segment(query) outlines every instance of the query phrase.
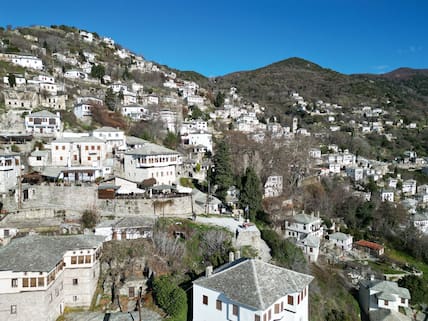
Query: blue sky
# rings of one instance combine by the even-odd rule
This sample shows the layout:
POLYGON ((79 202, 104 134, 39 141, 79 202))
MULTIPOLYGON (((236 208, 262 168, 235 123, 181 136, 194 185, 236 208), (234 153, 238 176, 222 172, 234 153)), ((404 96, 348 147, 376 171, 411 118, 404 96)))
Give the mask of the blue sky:
POLYGON ((0 25, 24 26, 62 24, 69 25, 111 37, 118 43, 150 60, 183 70, 193 70, 208 76, 217 76, 236 71, 255 69, 289 57, 300 57, 343 73, 383 73, 399 67, 428 68, 428 1, 404 0, 270 0, 259 1, 253 0, 180 1, 176 0, 132 1, 77 1, 34 1, 3 1, 0 10, 0 25))

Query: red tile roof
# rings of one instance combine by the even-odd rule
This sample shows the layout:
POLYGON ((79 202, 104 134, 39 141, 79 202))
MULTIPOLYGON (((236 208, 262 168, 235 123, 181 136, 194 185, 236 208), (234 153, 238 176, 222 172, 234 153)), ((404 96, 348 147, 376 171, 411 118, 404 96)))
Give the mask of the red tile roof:
POLYGON ((385 248, 382 245, 372 242, 364 240, 360 240, 355 243, 355 244, 359 246, 366 247, 375 250, 380 250, 385 248))

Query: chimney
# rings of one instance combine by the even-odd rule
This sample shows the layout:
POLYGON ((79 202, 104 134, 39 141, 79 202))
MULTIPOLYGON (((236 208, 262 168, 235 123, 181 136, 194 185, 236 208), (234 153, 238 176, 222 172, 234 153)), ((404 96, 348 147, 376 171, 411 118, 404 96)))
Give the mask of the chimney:
POLYGON ((241 254, 240 250, 237 250, 235 253, 235 259, 237 260, 241 258, 241 254))
POLYGON ((206 269, 205 275, 206 277, 210 277, 212 275, 213 271, 213 266, 207 266, 206 269))
POLYGON ((230 251, 232 252, 229 252, 229 262, 233 262, 235 259, 235 257, 234 252, 230 251))

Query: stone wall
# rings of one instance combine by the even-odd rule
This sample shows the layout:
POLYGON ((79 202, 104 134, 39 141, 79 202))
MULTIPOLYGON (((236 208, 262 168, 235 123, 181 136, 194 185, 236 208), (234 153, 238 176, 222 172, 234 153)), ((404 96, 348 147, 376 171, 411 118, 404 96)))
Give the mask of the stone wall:
POLYGON ((86 209, 94 209, 102 216, 119 216, 146 215, 188 217, 191 213, 191 196, 170 198, 148 199, 125 199, 101 200, 97 198, 97 187, 84 185, 80 186, 58 186, 53 185, 45 185, 35 186, 35 196, 30 200, 23 202, 20 209, 17 208, 17 204, 13 198, 6 198, 2 199, 5 210, 12 214, 17 215, 16 218, 29 219, 39 219, 54 218, 62 215, 68 218, 78 218, 86 209))

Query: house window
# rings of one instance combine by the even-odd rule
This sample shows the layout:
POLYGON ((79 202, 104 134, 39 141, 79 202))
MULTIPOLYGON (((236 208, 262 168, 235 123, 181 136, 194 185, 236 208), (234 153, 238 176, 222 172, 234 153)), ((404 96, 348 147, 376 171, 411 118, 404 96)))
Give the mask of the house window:
POLYGON ((30 279, 26 278, 21 279, 23 280, 23 287, 29 287, 29 280, 30 279))
POLYGON ((42 159, 42 157, 40 156, 36 156, 36 160, 39 161, 43 160, 42 159))
POLYGON ((30 287, 37 287, 37 278, 31 278, 30 281, 30 287))
POLYGON ((78 285, 78 279, 73 279, 72 282, 73 285, 78 285))
POLYGON ((100 150, 101 148, 102 147, 98 145, 97 148, 97 150, 100 150))
POLYGON ((294 300, 293 296, 289 295, 288 296, 287 300, 289 305, 294 305, 294 300))
POLYGON ((91 148, 91 150, 95 150, 95 146, 92 145, 91 148))
POLYGON ((62 146, 62 150, 65 150, 65 146, 62 146))
POLYGON ((274 309, 274 313, 278 314, 279 312, 280 314, 280 304, 275 304, 274 309))
POLYGON ((91 257, 92 259, 91 255, 86 255, 85 258, 85 263, 91 263, 91 257))
POLYGON ((85 150, 89 150, 89 146, 85 146, 85 150))
POLYGON ((204 305, 208 305, 208 297, 205 295, 203 295, 203 300, 202 300, 204 305))
POLYGON ((60 156, 59 160, 60 158, 61 162, 63 160, 63 156, 60 156))
POLYGON ((220 311, 222 310, 222 301, 220 300, 216 300, 216 309, 220 311))
POLYGON ((238 316, 239 308, 237 305, 233 305, 232 312, 233 315, 238 316))
POLYGON ((77 296, 73 296, 73 302, 77 302, 78 298, 77 296))
POLYGON ((271 320, 272 315, 272 311, 271 308, 268 312, 268 320, 271 320))
POLYGON ((79 256, 78 259, 78 263, 80 264, 84 264, 84 256, 79 256))
POLYGON ((389 301, 388 300, 384 300, 384 305, 387 306, 389 305, 389 301))
POLYGON ((282 300, 281 305, 281 311, 285 310, 284 309, 284 303, 282 300))
POLYGON ((15 279, 11 279, 11 287, 14 288, 18 287, 18 279, 14 278, 15 279))
POLYGON ((77 155, 74 155, 74 160, 77 161, 77 155))
POLYGON ((39 277, 38 280, 38 285, 39 287, 43 287, 44 285, 44 277, 39 277))
POLYGON ((92 160, 91 159, 90 155, 89 157, 88 155, 88 161, 92 160))
POLYGON ((405 298, 401 298, 401 303, 404 304, 406 303, 406 299, 405 298))
POLYGON ((266 312, 263 317, 263 321, 267 321, 267 317, 266 312))
POLYGON ((17 314, 17 305, 11 305, 10 308, 10 314, 17 314))
POLYGON ((77 257, 76 256, 72 256, 71 259, 71 264, 77 264, 77 257))
POLYGON ((311 254, 313 252, 313 248, 311 247, 309 249, 311 254))

